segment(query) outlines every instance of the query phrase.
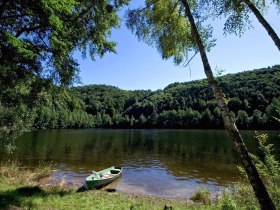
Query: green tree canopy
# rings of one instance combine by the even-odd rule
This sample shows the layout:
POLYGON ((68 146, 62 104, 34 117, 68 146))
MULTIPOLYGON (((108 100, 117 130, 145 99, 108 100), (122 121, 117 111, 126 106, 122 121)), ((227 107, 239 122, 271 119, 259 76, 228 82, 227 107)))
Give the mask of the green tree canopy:
POLYGON ((50 79, 58 84, 70 84, 78 70, 78 63, 73 57, 74 50, 81 50, 84 56, 88 53, 93 60, 96 56, 102 56, 107 52, 115 52, 115 43, 108 40, 110 33, 112 27, 118 27, 119 23, 117 12, 122 6, 128 3, 128 0, 97 0, 95 1, 85 0, 0 0, 0 60, 1 74, 4 74, 3 69, 8 69, 5 73, 9 75, 2 75, 11 80, 15 78, 14 75, 30 73, 37 76, 50 79))
MULTIPOLYGON (((156 1, 152 0, 146 0, 146 7, 133 10, 130 10, 127 14, 127 20, 126 24, 128 28, 134 32, 138 39, 157 48, 163 59, 173 58, 175 64, 179 64, 188 59, 190 51, 198 52, 198 48, 191 31, 190 25, 186 18, 183 6, 181 1, 171 0, 160 0, 156 1)), ((205 45, 208 51, 213 46, 215 40, 211 39, 212 33, 212 29, 210 26, 202 27, 203 17, 200 17, 198 10, 196 14, 200 22, 200 23, 198 28, 205 45)), ((196 9, 196 2, 192 0, 192 6, 196 9)))

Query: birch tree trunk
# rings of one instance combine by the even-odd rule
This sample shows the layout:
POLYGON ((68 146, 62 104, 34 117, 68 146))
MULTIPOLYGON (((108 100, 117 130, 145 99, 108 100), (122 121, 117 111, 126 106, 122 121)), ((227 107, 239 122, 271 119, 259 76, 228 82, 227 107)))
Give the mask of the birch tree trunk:
POLYGON ((190 9, 189 4, 187 0, 181 0, 185 8, 185 14, 190 23, 193 35, 198 46, 203 64, 205 73, 207 77, 209 83, 214 93, 217 102, 219 107, 220 107, 225 128, 230 136, 234 144, 235 148, 238 153, 246 172, 254 191, 260 205, 261 209, 266 210, 274 210, 276 209, 258 172, 255 165, 252 160, 241 136, 234 122, 230 116, 229 110, 224 100, 223 95, 218 85, 217 81, 214 77, 208 60, 204 45, 201 38, 199 33, 195 22, 190 9))
POLYGON ((250 1, 252 0, 243 0, 243 1, 249 8, 251 10, 258 20, 262 25, 265 29, 270 37, 271 37, 280 52, 280 40, 278 36, 271 26, 266 20, 255 5, 250 1))

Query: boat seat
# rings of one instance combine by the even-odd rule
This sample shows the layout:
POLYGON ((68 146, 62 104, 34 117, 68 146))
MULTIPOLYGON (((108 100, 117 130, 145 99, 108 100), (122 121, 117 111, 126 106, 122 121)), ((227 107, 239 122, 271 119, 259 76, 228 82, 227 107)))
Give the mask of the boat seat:
POLYGON ((101 178, 105 179, 110 178, 114 176, 113 174, 108 174, 106 175, 102 175, 101 178))

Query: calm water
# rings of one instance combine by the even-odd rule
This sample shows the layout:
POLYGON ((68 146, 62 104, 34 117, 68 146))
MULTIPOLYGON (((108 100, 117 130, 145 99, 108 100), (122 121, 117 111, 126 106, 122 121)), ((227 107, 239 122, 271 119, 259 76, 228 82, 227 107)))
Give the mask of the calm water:
MULTIPOLYGON (((51 161, 53 172, 52 177, 53 181, 59 181, 63 180, 70 185, 82 185, 85 179, 92 170, 98 171, 113 165, 122 165, 124 168, 122 178, 113 184, 118 191, 126 193, 136 193, 169 197, 182 198, 189 197, 197 188, 202 187, 208 188, 213 192, 218 191, 229 185, 238 181, 240 176, 236 167, 239 163, 230 141, 224 130, 121 130, 99 129, 81 129, 77 130, 50 130, 33 132, 26 134, 17 140, 16 144, 18 148, 10 159, 16 159, 21 161, 29 166, 36 166, 39 162, 51 161)), ((242 134, 250 151, 256 153, 256 145, 253 131, 243 131, 242 134)), ((268 132, 271 138, 276 147, 276 152, 278 153, 280 145, 279 133, 273 132, 268 132)), ((5 155, 0 159, 8 159, 5 155)))

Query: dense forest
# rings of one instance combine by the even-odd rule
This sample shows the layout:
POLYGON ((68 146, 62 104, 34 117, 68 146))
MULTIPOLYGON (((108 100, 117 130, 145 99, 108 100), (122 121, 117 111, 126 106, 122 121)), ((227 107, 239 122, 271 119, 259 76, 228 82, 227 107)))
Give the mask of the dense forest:
MULTIPOLYGON (((152 91, 148 90, 141 90, 129 91, 106 85, 91 85, 71 88, 62 90, 58 88, 54 87, 50 91, 41 93, 36 105, 36 112, 33 126, 40 129, 53 128, 89 128, 93 127, 100 128, 223 128, 223 124, 220 110, 217 106, 212 92, 208 85, 207 80, 203 80, 170 84, 163 90, 152 91)), ((235 120, 238 127, 242 129, 279 129, 279 125, 275 121, 275 117, 279 116, 276 110, 280 110, 280 65, 271 67, 218 77, 219 84, 226 100, 232 116, 235 120)))

